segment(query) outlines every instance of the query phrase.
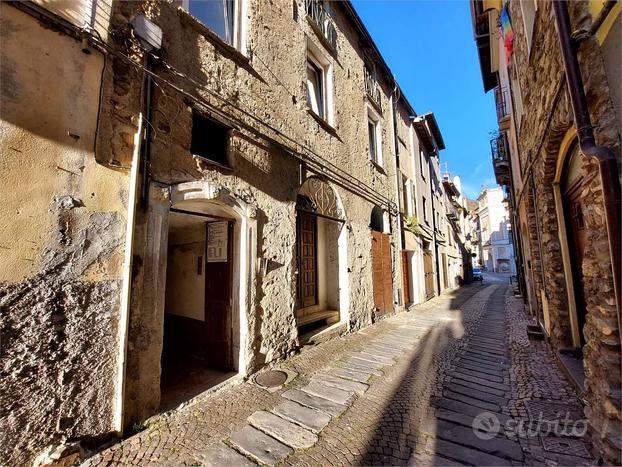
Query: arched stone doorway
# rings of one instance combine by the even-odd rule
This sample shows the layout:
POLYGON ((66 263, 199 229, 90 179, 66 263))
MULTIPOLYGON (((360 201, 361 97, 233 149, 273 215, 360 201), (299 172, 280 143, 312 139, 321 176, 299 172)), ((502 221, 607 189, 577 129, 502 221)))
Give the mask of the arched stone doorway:
POLYGON ((245 373, 247 358, 245 353, 247 330, 248 287, 252 258, 253 209, 231 196, 227 190, 208 182, 187 182, 172 187, 169 212, 166 259, 166 274, 159 278, 165 283, 165 297, 163 305, 163 337, 161 361, 161 409, 166 410, 191 397, 239 373, 245 373))
POLYGON ((555 192, 557 200, 557 206, 560 238, 568 298, 571 341, 576 348, 582 347, 585 343, 583 333, 586 317, 586 309, 582 268, 586 242, 586 232, 583 217, 582 189, 581 152, 576 138, 572 138, 567 145, 562 145, 555 183, 555 192))
POLYGON ((340 322, 347 320, 348 301, 347 272, 347 230, 345 226, 345 217, 341 202, 335 190, 325 181, 317 177, 310 177, 302 185, 297 196, 296 211, 296 269, 295 273, 296 291, 296 320, 300 341, 304 342, 321 332, 340 322))

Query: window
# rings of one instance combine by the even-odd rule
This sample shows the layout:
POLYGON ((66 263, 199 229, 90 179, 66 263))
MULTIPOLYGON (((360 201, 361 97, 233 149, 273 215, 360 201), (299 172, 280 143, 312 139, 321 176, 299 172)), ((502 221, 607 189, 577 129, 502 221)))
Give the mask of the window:
POLYGON ((427 167, 427 159, 423 150, 421 148, 419 152, 420 160, 420 167, 421 175, 424 179, 426 174, 425 171, 425 167, 427 167))
POLYGON ((412 171, 413 175, 415 174, 416 166, 416 150, 414 129, 412 125, 412 123, 409 127, 409 135, 410 151, 412 166, 412 171))
POLYGON ((323 70, 310 60, 307 63, 307 96, 308 102, 312 110, 320 117, 324 119, 325 117, 325 95, 324 91, 325 87, 323 70))
POLYGON ((422 197, 422 202, 424 221, 427 223, 425 224, 429 224, 427 212, 427 201, 425 197, 422 197))
POLYGON ((402 177, 403 185, 403 198, 404 214, 406 217, 410 217, 416 215, 414 203, 413 190, 413 185, 411 180, 405 177, 402 177))
POLYGON ((242 12, 242 7, 245 0, 182 0, 182 7, 204 24, 208 28, 226 42, 239 50, 243 50, 242 31, 243 24, 241 20, 244 16, 242 12))
POLYGON ((369 146, 369 154, 370 160, 380 166, 382 166, 381 136, 379 116, 368 107, 367 121, 369 146))
POLYGON ((192 137, 190 150, 192 154, 214 162, 219 165, 230 167, 228 152, 229 128, 206 117, 200 114, 195 112, 193 116, 192 137))
POLYGON ((527 48, 529 54, 532 46, 533 32, 534 26, 536 13, 537 9, 537 5, 536 0, 521 0, 520 3, 522 12, 525 31, 525 36, 527 43, 527 48))
POLYGON ((312 50, 310 42, 307 57, 307 100, 310 110, 321 119, 332 125, 332 87, 331 68, 329 62, 321 57, 318 51, 312 50))

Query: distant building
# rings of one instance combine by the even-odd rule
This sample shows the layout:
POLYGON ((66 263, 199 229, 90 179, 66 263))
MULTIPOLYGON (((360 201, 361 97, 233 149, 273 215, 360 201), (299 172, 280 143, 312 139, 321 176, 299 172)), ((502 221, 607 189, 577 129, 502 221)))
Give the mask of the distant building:
POLYGON ((490 272, 507 272, 516 273, 516 267, 514 259, 514 251, 512 241, 509 214, 504 198, 504 193, 501 187, 483 190, 478 198, 478 208, 477 212, 479 219, 481 257, 482 265, 490 272))

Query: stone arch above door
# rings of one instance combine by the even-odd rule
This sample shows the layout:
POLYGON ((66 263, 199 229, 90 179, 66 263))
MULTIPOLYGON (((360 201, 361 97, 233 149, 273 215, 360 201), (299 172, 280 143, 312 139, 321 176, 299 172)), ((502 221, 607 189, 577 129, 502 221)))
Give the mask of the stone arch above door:
POLYGON ((308 212, 331 219, 345 221, 345 215, 341 201, 333 187, 327 182, 318 177, 313 176, 306 179, 299 189, 296 205, 297 210, 308 212))

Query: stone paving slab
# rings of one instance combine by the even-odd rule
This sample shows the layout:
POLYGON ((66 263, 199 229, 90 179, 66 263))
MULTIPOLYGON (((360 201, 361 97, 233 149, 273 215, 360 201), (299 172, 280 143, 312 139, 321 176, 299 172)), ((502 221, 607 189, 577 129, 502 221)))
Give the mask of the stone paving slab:
POLYGON ((358 372, 369 373, 375 376, 382 376, 384 375, 383 371, 378 369, 372 368, 366 365, 357 363, 357 362, 350 359, 345 361, 336 362, 334 367, 348 371, 358 372))
POLYGON ((396 361, 391 358, 382 356, 377 354, 373 354, 370 352, 365 351, 361 351, 361 352, 353 354, 353 358, 357 358, 368 361, 381 363, 385 365, 393 365, 396 361))
POLYGON ((329 370, 328 369, 328 373, 341 378, 348 379, 354 381, 363 383, 367 383, 370 379, 372 375, 371 373, 368 373, 357 371, 346 370, 338 368, 333 368, 329 370))
POLYGON ((446 389, 442 392, 445 398, 465 403, 471 405, 471 406, 480 408, 480 411, 501 412, 501 406, 497 404, 491 403, 465 395, 446 389))
POLYGON ((472 370, 463 366, 455 368, 454 372, 456 376, 466 375, 465 376, 475 377, 489 382, 502 383, 504 382, 504 378, 500 376, 487 373, 477 370, 472 370))
MULTIPOLYGON (((483 411, 482 409, 463 402, 445 398, 441 398, 435 402, 435 407, 464 414, 469 415, 474 417, 480 415, 483 411)), ((507 415, 502 413, 493 413, 499 420, 501 424, 505 424, 511 418, 507 415)))
POLYGON ((355 354, 346 361, 346 363, 350 363, 367 368, 376 370, 380 370, 388 365, 374 360, 366 359, 358 354, 355 354))
POLYGON ((503 376, 504 372, 501 366, 495 367, 497 368, 485 367, 481 366, 474 363, 461 362, 458 367, 462 369, 465 369, 473 371, 478 371, 478 372, 496 376, 503 376))
POLYGON ((323 412, 305 406, 293 401, 285 400, 285 401, 273 408, 272 412, 281 417, 297 424, 315 433, 319 433, 331 420, 331 416, 323 412))
POLYGON ((267 465, 274 465, 284 458, 293 453, 292 449, 271 437, 250 426, 247 426, 232 434, 230 438, 231 443, 242 452, 254 458, 258 461, 267 465))
POLYGON ((330 415, 333 417, 339 417, 347 408, 347 406, 334 402, 324 398, 313 395, 298 389, 294 389, 286 391, 282 395, 283 397, 311 408, 317 409, 330 415))
POLYGON ((294 449, 307 449, 314 445, 318 440, 318 436, 310 431, 305 429, 270 412, 262 411, 258 411, 251 415, 248 420, 251 425, 294 449))
POLYGON ((524 457, 522 450, 518 442, 509 440, 503 437, 495 437, 491 439, 482 439, 476 436, 473 430, 462 426, 443 421, 438 422, 437 436, 445 440, 475 448, 483 452, 502 458, 511 459, 517 461, 522 461, 524 457))
POLYGON ((492 467, 512 465, 509 460, 485 453, 478 450, 471 449, 463 445, 450 442, 440 439, 436 440, 436 451, 437 453, 467 465, 482 466, 490 466, 492 467))
POLYGON ((354 400, 354 391, 340 389, 326 385, 316 381, 312 381, 311 383, 301 388, 301 390, 310 394, 344 405, 348 405, 354 400))
POLYGON ((509 392, 507 391, 492 388, 475 383, 455 378, 451 378, 451 382, 447 383, 449 388, 454 385, 459 386, 466 388, 473 389, 489 394, 501 397, 506 397, 509 392))
POLYGON ((364 394, 370 386, 368 384, 347 380, 330 375, 326 373, 320 373, 313 376, 311 380, 313 381, 317 381, 323 384, 341 389, 353 391, 360 395, 364 394))
POLYGON ((468 388, 454 383, 450 383, 445 386, 448 391, 459 394, 484 401, 492 403, 498 406, 503 406, 507 404, 507 399, 504 397, 491 394, 481 391, 481 389, 476 389, 468 388))
POLYGON ((207 467, 240 466, 238 467, 252 467, 258 465, 222 442, 220 441, 210 446, 204 453, 201 453, 197 456, 201 462, 201 464, 207 467))
POLYGON ((453 378, 455 378, 475 383, 485 386, 505 391, 509 391, 511 389, 508 385, 491 381, 489 380, 466 374, 454 372, 450 372, 449 375, 453 378))

